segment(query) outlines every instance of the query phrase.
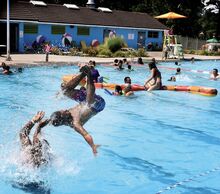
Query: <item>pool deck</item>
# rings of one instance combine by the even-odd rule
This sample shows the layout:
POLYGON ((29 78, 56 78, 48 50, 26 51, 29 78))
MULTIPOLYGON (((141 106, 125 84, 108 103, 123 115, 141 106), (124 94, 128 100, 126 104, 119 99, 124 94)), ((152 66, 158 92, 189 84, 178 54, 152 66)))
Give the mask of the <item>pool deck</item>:
MULTIPOLYGON (((60 65, 72 65, 80 63, 78 62, 85 63, 89 61, 89 60, 93 60, 97 62, 98 63, 106 64, 111 63, 113 62, 115 58, 109 58, 89 57, 70 56, 50 55, 49 56, 49 62, 45 62, 45 54, 13 54, 11 55, 12 61, 6 61, 6 64, 8 64, 11 66, 18 66, 16 67, 23 66, 42 66, 55 64, 60 65)), ((185 54, 184 57, 185 60, 189 60, 193 57, 197 60, 220 60, 220 56, 206 56, 189 54, 185 54)), ((162 58, 162 52, 148 52, 149 56, 150 57, 142 57, 145 62, 149 61, 153 58, 154 58, 158 61, 162 61, 161 56, 162 58)), ((6 58, 6 55, 1 55, 0 58, 0 62, 5 62, 6 58)), ((176 61, 179 59, 168 59, 166 61, 176 61)), ((132 58, 133 61, 137 61, 137 58, 132 58)), ((128 58, 126 59, 130 60, 132 59, 128 58)), ((120 59, 122 58, 118 58, 116 59, 120 59)))

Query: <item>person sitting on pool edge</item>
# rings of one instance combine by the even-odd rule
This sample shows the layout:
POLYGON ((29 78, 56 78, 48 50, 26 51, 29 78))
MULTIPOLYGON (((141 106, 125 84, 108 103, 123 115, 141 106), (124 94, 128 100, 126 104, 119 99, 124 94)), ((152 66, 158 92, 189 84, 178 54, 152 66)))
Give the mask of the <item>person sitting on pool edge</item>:
POLYGON ((213 69, 211 76, 210 74, 210 79, 215 80, 219 79, 220 78, 220 74, 218 73, 218 69, 213 69))
POLYGON ((125 86, 123 90, 125 96, 129 96, 134 94, 134 92, 132 90, 131 82, 131 78, 130 77, 125 77, 124 80, 125 85, 124 83, 125 86))
POLYGON ((153 62, 149 62, 151 63, 148 63, 149 68, 151 72, 151 76, 145 81, 144 87, 145 87, 147 91, 156 90, 157 90, 161 89, 162 85, 162 79, 160 71, 158 70, 155 63, 153 62))
POLYGON ((50 122, 48 121, 50 120, 43 120, 42 122, 42 118, 43 118, 45 113, 42 111, 40 111, 21 129, 19 134, 22 151, 24 152, 25 158, 21 158, 25 160, 25 164, 29 164, 33 166, 34 167, 39 167, 44 164, 47 164, 51 158, 50 157, 48 150, 49 150, 49 143, 44 139, 40 140, 41 129, 50 122), (34 133, 32 142, 29 136, 32 128, 33 128, 36 123, 38 123, 38 125, 34 133))
POLYGON ((80 67, 80 73, 72 78, 70 81, 61 85, 64 95, 80 103, 74 107, 67 110, 63 110, 57 111, 52 114, 50 118, 50 122, 51 122, 53 126, 57 127, 63 125, 68 126, 72 128, 82 136, 91 147, 94 154, 98 153, 97 152, 98 145, 94 144, 92 136, 89 134, 83 126, 90 118, 103 110, 105 106, 105 100, 100 96, 95 94, 95 87, 94 83, 92 79, 90 68, 86 65, 80 67), (75 89, 79 84, 86 76, 87 78, 87 83, 86 88, 82 87, 79 89, 75 89))

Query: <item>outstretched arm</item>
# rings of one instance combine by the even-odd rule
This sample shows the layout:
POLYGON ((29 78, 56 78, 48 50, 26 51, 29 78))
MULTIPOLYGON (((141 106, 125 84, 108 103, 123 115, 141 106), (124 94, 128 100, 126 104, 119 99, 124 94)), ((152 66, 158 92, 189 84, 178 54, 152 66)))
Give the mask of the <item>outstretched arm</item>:
POLYGON ((32 144, 31 143, 29 136, 31 130, 35 124, 35 123, 39 121, 43 118, 44 114, 44 112, 40 111, 32 118, 32 120, 27 123, 20 131, 19 136, 20 134, 20 140, 22 147, 25 147, 32 144))
POLYGON ((81 73, 73 77, 70 81, 66 83, 62 83, 61 87, 63 91, 64 95, 65 95, 70 98, 72 99, 75 94, 77 94, 79 90, 75 88, 78 86, 82 79, 85 79, 83 78, 87 75, 85 73, 81 73))
POLYGON ((39 141, 39 137, 41 133, 41 129, 46 126, 49 122, 50 120, 49 119, 45 119, 45 120, 39 122, 39 123, 34 133, 33 140, 33 144, 35 144, 39 143, 40 139, 39 141))
POLYGON ((99 145, 94 144, 92 136, 79 124, 74 124, 74 127, 77 132, 83 136, 83 137, 90 146, 91 147, 94 154, 95 156, 97 153, 97 147, 98 149, 99 145))
POLYGON ((71 80, 66 83, 65 82, 62 86, 62 89, 68 92, 69 90, 71 91, 75 89, 79 84, 80 82, 86 75, 83 71, 82 73, 80 73, 75 76, 73 76, 71 80))

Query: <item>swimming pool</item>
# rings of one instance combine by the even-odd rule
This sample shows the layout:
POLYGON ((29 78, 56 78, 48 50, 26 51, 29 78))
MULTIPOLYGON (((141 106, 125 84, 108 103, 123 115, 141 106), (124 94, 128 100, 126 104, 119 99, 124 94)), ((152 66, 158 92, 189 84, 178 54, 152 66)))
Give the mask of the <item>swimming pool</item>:
MULTIPOLYGON (((77 72, 77 66, 54 67, 44 67, 26 68, 23 73, 10 76, 0 76, 0 103, 1 107, 0 116, 0 128, 1 132, 0 147, 0 193, 11 193, 15 194, 30 193, 41 193, 64 194, 74 193, 117 194, 154 194, 161 191, 161 193, 208 194, 220 193, 219 176, 220 156, 220 141, 219 124, 220 112, 219 108, 220 102, 220 97, 207 97, 184 92, 156 91, 152 93, 136 92, 135 96, 128 98, 107 95, 103 90, 96 90, 106 101, 106 108, 86 123, 85 127, 92 135, 95 142, 102 145, 99 150, 98 156, 94 157, 89 147, 78 133, 67 127, 56 127, 49 126, 43 129, 43 134, 50 143, 55 159, 50 167, 36 170, 23 168, 19 163, 19 138, 18 133, 21 127, 39 110, 45 111, 47 118, 54 111, 71 107, 77 103, 65 98, 55 96, 60 89, 61 76, 77 72), (179 182, 182 182, 174 188, 163 190, 179 182), (214 170, 206 174, 207 170, 214 170), (204 176, 198 176, 202 172, 204 176), (193 177, 194 181, 189 180, 193 177)), ((161 69, 164 85, 195 85, 213 87, 220 90, 219 81, 208 81, 208 75, 185 72, 178 78, 176 83, 165 81, 176 72, 167 69, 161 69)), ((141 85, 149 74, 147 67, 134 67, 135 71, 129 72, 125 70, 119 72, 110 67, 101 67, 97 68, 103 76, 109 77, 109 83, 123 83, 124 76, 130 76, 133 82, 141 85)), ((203 61, 192 64, 187 62, 182 63, 181 67, 193 69, 210 70, 219 66, 220 61, 203 61)), ((170 67, 177 67, 172 63, 164 63, 160 65, 170 67)))

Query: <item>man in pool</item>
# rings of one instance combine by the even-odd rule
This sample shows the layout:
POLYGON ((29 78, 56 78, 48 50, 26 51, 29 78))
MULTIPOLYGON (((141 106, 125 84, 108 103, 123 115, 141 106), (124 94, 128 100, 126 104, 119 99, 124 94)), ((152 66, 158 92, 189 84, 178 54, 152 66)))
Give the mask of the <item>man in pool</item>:
POLYGON ((220 74, 218 73, 218 69, 213 69, 213 70, 210 76, 210 79, 215 80, 220 79, 220 74))
POLYGON ((21 147, 25 157, 24 160, 25 164, 29 164, 33 166, 34 167, 39 167, 43 164, 47 164, 49 161, 49 157, 46 157, 47 152, 49 147, 49 144, 45 139, 41 140, 40 137, 41 129, 50 122, 48 121, 50 120, 43 120, 42 122, 42 118, 43 118, 45 113, 41 111, 40 111, 21 129, 19 134, 20 136, 21 147), (32 142, 29 136, 32 128, 34 127, 35 123, 39 123, 34 133, 33 137, 33 141, 32 142))
POLYGON ((52 125, 57 126, 65 125, 73 128, 77 132, 83 136, 83 137, 90 146, 94 154, 98 153, 97 152, 98 145, 94 144, 92 136, 89 134, 83 126, 90 118, 103 110, 105 106, 105 100, 100 96, 95 94, 95 86, 92 77, 90 68, 86 65, 80 67, 80 73, 72 78, 69 82, 61 85, 64 95, 80 103, 72 108, 67 110, 63 110, 57 111, 52 114, 50 118, 52 125), (86 88, 82 87, 79 89, 75 89, 79 84, 86 76, 87 78, 87 84, 86 88))
POLYGON ((132 90, 131 82, 131 78, 129 77, 125 77, 124 80, 124 84, 125 86, 123 91, 125 96, 129 96, 134 94, 134 92, 132 90))

